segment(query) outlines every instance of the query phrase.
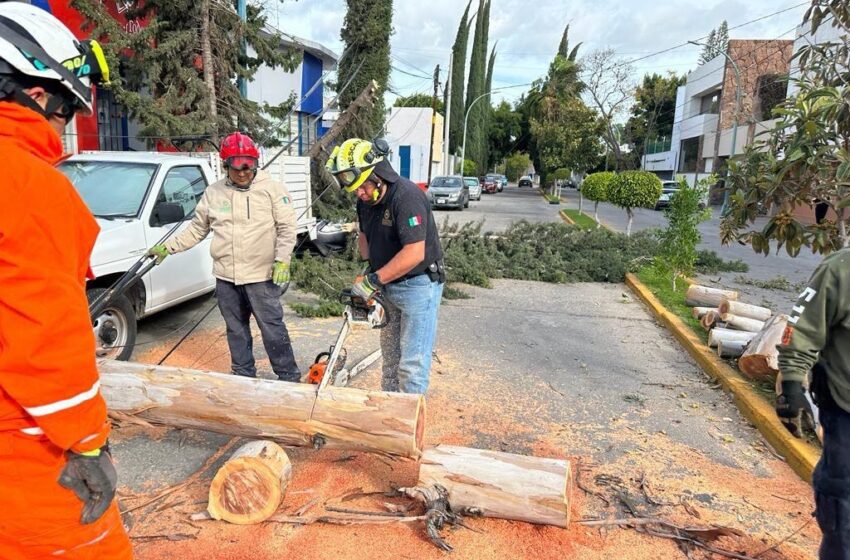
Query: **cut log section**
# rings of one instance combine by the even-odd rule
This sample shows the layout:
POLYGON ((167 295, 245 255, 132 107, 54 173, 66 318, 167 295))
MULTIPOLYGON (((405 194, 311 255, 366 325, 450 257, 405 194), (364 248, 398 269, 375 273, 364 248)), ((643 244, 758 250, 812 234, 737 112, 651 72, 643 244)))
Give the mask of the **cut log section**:
POLYGON ((745 317, 741 317, 728 313, 721 316, 721 320, 726 323, 728 327, 733 329, 755 333, 760 333, 765 326, 765 322, 745 317))
POLYGON ((715 309, 709 309, 700 319, 700 324, 705 330, 709 331, 715 327, 720 320, 720 316, 719 312, 715 309))
POLYGON ((292 465, 284 450, 272 441, 252 441, 239 448, 216 473, 209 490, 208 511, 212 518, 243 525, 258 523, 264 521, 274 514, 281 502, 292 477, 292 465))
POLYGON ((769 308, 753 305, 738 301, 725 299, 719 304, 719 310, 722 315, 730 314, 740 317, 744 317, 766 322, 773 314, 769 308))
POLYGON ((717 308, 724 298, 731 300, 738 300, 738 292, 713 288, 697 285, 691 285, 688 289, 686 295, 686 305, 693 307, 712 307, 717 308))
POLYGON ((722 328, 715 328, 710 331, 708 339, 709 346, 712 348, 717 348, 721 341, 724 342, 738 341, 745 342, 750 342, 756 335, 756 333, 722 328))
POLYGON ((352 388, 327 386, 320 393, 315 385, 252 378, 171 367, 103 360, 98 363, 103 394, 110 410, 134 415, 149 422, 182 428, 191 428, 245 437, 268 439, 294 446, 319 446, 384 453, 417 459, 421 453, 425 426, 425 403, 423 395, 360 390, 352 388))
POLYGON ((709 307, 693 307, 692 310, 692 314, 695 319, 700 319, 708 313, 712 311, 716 312, 719 311, 715 308, 709 307))
POLYGON ((427 488, 440 485, 447 489, 449 505, 455 513, 473 512, 488 517, 493 517, 561 527, 567 527, 569 522, 572 481, 569 461, 555 459, 531 457, 499 452, 443 445, 424 451, 421 462, 418 485, 427 488))
POLYGON ((739 369, 747 376, 754 379, 769 379, 775 377, 778 373, 778 350, 777 346, 781 343, 788 319, 787 315, 780 314, 773 317, 767 322, 763 330, 754 338, 738 361, 739 369))
POLYGON ((749 342, 740 340, 728 340, 726 341, 720 341, 718 345, 718 353, 721 358, 735 358, 741 356, 749 342))

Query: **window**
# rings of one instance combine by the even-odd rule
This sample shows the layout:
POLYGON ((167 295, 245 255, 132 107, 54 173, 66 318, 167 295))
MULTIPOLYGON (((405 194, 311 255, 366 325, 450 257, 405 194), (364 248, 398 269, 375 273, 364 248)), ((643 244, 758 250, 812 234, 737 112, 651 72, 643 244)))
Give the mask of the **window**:
POLYGON ((681 155, 679 167, 679 172, 697 172, 700 162, 699 153, 700 141, 700 137, 696 137, 681 141, 681 155))
POLYGON ((97 217, 110 219, 118 217, 137 218, 157 167, 153 164, 144 164, 123 162, 69 160, 59 165, 59 169, 69 178, 92 213, 97 217))
POLYGON ((169 169, 156 200, 157 205, 164 203, 177 203, 181 205, 185 216, 193 212, 207 185, 205 178, 200 168, 196 166, 182 166, 169 169))
POLYGON ((777 74, 768 74, 757 77, 757 103, 754 116, 760 121, 771 119, 774 108, 781 104, 786 98, 787 88, 787 79, 777 74))
POLYGON ((700 114, 719 114, 720 91, 719 90, 706 95, 701 98, 700 114))

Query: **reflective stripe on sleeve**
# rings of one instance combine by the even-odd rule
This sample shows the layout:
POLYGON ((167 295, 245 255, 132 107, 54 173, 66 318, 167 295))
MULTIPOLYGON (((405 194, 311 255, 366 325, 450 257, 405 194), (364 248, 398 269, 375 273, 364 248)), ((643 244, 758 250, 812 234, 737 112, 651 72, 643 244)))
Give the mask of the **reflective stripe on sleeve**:
POLYGON ((97 380, 90 389, 86 391, 69 398, 45 405, 33 407, 24 407, 27 413, 35 417, 50 415, 76 406, 95 397, 98 393, 100 385, 97 380))
POLYGON ((30 428, 26 428, 20 429, 21 432, 27 435, 40 435, 44 434, 44 430, 39 427, 28 427, 30 428))

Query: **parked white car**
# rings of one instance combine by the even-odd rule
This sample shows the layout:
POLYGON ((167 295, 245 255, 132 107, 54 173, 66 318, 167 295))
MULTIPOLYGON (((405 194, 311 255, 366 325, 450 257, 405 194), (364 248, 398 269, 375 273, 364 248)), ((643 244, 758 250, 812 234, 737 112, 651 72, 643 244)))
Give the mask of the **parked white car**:
MULTIPOLYGON (((91 256, 91 266, 96 278, 86 285, 90 302, 108 288, 181 220, 192 213, 206 187, 217 180, 222 170, 209 164, 217 164, 216 158, 204 154, 182 155, 130 152, 101 152, 73 156, 57 167, 69 177, 99 224, 101 229, 91 256)), ((114 301, 93 322, 99 356, 128 360, 133 351, 137 332, 137 320, 212 291, 215 285, 209 247, 211 238, 207 238, 192 249, 169 257, 114 301)), ((302 212, 310 205, 309 163, 306 158, 280 158, 276 176, 285 180, 299 216, 299 235, 315 236, 314 220, 311 212, 302 212), (302 171, 288 180, 283 176, 293 165, 302 171)), ((186 228, 190 219, 177 228, 176 234, 186 228)))

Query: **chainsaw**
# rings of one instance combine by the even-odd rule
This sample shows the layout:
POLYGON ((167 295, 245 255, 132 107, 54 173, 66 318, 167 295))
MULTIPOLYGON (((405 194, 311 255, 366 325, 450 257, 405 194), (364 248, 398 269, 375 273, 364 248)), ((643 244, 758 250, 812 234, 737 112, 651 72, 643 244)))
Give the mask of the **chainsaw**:
POLYGON ((368 300, 362 298, 352 293, 351 289, 345 289, 340 294, 340 301, 346 305, 343 315, 343 322, 335 342, 328 350, 317 355, 309 370, 306 382, 319 385, 319 390, 328 385, 341 386, 347 385, 350 380, 373 364, 381 355, 380 349, 373 352, 350 369, 346 369, 347 352, 344 346, 346 340, 352 329, 357 327, 382 328, 388 323, 389 315, 379 293, 368 300))

